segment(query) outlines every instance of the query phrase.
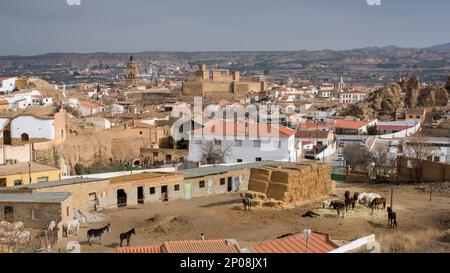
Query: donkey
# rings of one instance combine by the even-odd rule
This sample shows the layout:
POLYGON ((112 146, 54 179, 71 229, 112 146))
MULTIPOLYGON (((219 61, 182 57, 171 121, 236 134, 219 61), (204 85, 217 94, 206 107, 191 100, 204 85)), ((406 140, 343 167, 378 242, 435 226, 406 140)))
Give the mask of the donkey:
POLYGON ((395 212, 393 211, 391 207, 389 207, 387 208, 388 216, 388 224, 389 228, 397 228, 397 216, 395 212))
POLYGON ((90 245, 92 245, 92 238, 99 238, 99 241, 101 245, 101 239, 105 232, 111 232, 111 228, 109 223, 108 225, 98 229, 89 229, 87 232, 87 237, 90 245))
POLYGON ((240 195, 243 199, 242 200, 244 206, 244 210, 247 211, 247 210, 251 210, 253 205, 253 199, 251 197, 245 196, 241 193, 240 195))
POLYGON ((339 201, 331 201, 329 207, 332 207, 337 211, 338 217, 341 215, 342 212, 342 217, 344 217, 345 209, 346 207, 345 202, 339 201))
POLYGON ((136 235, 135 230, 135 228, 134 228, 129 231, 125 233, 121 233, 120 236, 120 247, 122 247, 122 244, 123 240, 127 240, 127 246, 130 246, 130 241, 131 237, 133 234, 136 235))

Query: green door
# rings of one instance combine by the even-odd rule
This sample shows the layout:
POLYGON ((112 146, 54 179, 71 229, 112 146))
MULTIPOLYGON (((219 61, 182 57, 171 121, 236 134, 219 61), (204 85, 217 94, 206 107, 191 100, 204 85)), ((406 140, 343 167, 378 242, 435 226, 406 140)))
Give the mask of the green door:
POLYGON ((184 191, 185 199, 188 200, 192 198, 192 185, 190 184, 184 184, 184 191))

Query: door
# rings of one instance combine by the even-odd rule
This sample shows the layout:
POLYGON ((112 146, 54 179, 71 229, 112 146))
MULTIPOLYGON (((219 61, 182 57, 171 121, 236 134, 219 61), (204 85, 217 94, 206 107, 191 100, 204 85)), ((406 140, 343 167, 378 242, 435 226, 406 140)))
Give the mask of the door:
POLYGON ((228 192, 232 192, 233 187, 232 183, 233 185, 232 177, 228 177, 227 180, 227 190, 228 192))
POLYGON ((184 184, 184 197, 186 200, 190 200, 192 197, 192 185, 190 184, 184 184))
POLYGON ((214 194, 213 181, 214 180, 210 179, 208 181, 208 195, 210 195, 214 194))
POLYGON ((14 222, 13 211, 13 207, 9 206, 5 206, 4 209, 4 213, 5 221, 12 223, 14 222))
POLYGON ((96 193, 89 193, 89 210, 94 211, 98 210, 97 209, 97 205, 98 201, 96 193))
POLYGON ((164 201, 168 201, 168 187, 166 186, 161 186, 161 200, 164 201))
POLYGON ((120 190, 117 190, 117 205, 118 207, 122 207, 127 206, 127 196, 126 192, 122 189, 118 189, 120 190))
POLYGON ((143 204, 144 202, 144 191, 142 186, 141 186, 137 188, 137 194, 138 202, 139 204, 143 204))

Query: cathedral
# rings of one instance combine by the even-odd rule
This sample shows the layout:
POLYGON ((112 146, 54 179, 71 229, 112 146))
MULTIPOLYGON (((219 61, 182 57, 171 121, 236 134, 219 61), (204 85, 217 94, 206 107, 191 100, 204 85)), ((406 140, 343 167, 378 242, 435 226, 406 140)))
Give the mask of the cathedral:
POLYGON ((131 55, 128 62, 127 61, 125 78, 128 84, 135 86, 137 84, 139 73, 139 68, 137 63, 135 62, 134 61, 133 56, 131 55))

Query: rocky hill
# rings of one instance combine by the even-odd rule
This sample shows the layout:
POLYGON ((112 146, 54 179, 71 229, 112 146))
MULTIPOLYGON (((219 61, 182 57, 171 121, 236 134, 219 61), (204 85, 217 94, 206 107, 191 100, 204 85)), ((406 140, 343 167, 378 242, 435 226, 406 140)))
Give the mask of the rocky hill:
POLYGON ((341 113, 343 115, 349 115, 367 119, 368 118, 374 118, 387 119, 394 118, 396 110, 402 108, 432 107, 437 106, 446 106, 450 96, 450 75, 446 84, 438 83, 434 83, 423 86, 421 85, 418 77, 414 77, 395 83, 388 84, 388 85, 372 94, 365 103, 350 106, 341 113))

